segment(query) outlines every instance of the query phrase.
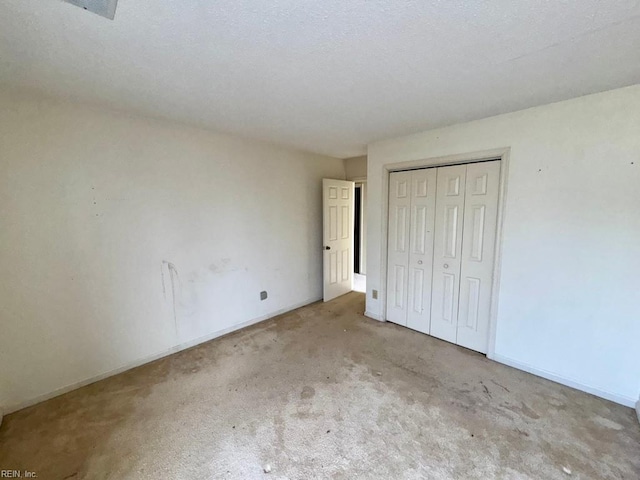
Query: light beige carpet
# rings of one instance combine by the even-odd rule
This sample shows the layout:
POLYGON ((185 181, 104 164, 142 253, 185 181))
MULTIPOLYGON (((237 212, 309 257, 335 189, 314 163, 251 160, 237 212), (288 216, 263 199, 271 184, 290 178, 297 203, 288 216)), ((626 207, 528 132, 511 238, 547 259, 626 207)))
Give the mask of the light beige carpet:
POLYGON ((5 417, 0 433, 0 468, 36 471, 39 479, 300 479, 331 478, 432 479, 640 479, 640 429, 634 411, 487 360, 483 356, 401 327, 363 318, 364 295, 352 293, 327 304, 315 304, 5 417), (262 472, 268 463, 271 473, 262 472))

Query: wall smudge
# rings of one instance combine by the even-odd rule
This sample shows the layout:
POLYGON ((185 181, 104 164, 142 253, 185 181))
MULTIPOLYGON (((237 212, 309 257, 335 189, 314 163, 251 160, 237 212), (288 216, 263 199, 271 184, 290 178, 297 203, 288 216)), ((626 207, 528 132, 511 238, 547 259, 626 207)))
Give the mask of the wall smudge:
POLYGON ((163 261, 161 270, 162 274, 162 278, 163 292, 166 300, 166 294, 164 278, 164 266, 166 266, 169 272, 169 276, 171 284, 172 304, 174 322, 175 332, 177 337, 178 333, 177 310, 177 296, 176 291, 179 286, 179 281, 180 281, 178 272, 174 264, 167 261, 163 261))
POLYGON ((166 292, 164 274, 164 260, 161 264, 161 279, 162 287, 163 297, 166 301, 166 292))

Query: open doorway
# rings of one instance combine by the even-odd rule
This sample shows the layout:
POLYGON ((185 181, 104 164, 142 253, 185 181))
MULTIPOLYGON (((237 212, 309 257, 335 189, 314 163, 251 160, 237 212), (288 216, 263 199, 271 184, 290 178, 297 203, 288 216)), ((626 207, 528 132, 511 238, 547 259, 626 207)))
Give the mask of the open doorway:
POLYGON ((360 253, 361 229, 361 212, 362 184, 356 184, 355 191, 354 232, 354 273, 359 274, 360 272, 360 259, 361 251, 360 253))
POLYGON ((367 222, 366 215, 367 193, 367 155, 344 159, 346 179, 355 182, 354 197, 354 217, 353 276, 353 291, 366 292, 366 229, 367 222))
POLYGON ((366 183, 362 182, 356 182, 354 196, 354 270, 354 275, 353 290, 360 292, 366 292, 366 282, 365 271, 366 260, 365 256, 366 252, 365 211, 366 183))

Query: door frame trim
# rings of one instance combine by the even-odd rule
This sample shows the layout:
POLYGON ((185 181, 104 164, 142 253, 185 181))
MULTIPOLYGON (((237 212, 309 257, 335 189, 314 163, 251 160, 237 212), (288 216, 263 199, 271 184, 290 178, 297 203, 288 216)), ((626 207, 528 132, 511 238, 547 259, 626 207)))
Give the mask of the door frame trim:
POLYGON ((494 253, 493 272, 487 357, 491 359, 495 358, 495 347, 499 301, 501 264, 502 258, 503 226, 506 208, 507 182, 509 167, 510 147, 505 147, 489 150, 479 151, 387 164, 382 165, 382 186, 381 249, 381 273, 380 280, 381 318, 386 321, 387 283, 389 191, 390 172, 455 165, 493 160, 497 160, 501 162, 499 185, 498 205, 495 248, 494 253))

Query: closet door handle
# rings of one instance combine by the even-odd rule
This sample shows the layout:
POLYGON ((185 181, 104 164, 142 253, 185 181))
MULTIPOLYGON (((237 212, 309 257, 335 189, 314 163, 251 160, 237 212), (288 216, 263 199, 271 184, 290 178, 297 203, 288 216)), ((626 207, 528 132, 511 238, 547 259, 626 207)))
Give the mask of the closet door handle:
POLYGON ((444 264, 444 268, 447 269, 449 268, 449 265, 448 264, 444 264))

